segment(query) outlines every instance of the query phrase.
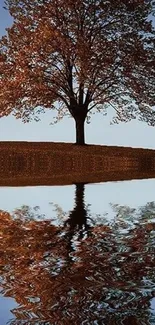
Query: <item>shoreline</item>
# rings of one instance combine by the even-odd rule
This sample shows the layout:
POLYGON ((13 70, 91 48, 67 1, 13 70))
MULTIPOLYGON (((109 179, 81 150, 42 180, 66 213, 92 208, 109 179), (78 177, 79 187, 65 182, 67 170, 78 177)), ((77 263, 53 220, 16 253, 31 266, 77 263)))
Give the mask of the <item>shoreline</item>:
POLYGON ((0 141, 0 149, 8 147, 9 149, 16 148, 30 149, 34 148, 47 149, 52 149, 61 150, 62 148, 70 151, 76 151, 77 149, 84 150, 89 150, 93 151, 98 152, 98 150, 105 151, 110 152, 108 151, 114 150, 118 151, 120 150, 128 152, 135 151, 140 151, 138 152, 146 151, 151 153, 155 153, 155 149, 149 148, 140 148, 121 146, 107 145, 89 144, 81 145, 76 145, 76 143, 64 142, 54 142, 48 141, 50 142, 38 141, 0 141))
POLYGON ((93 145, 78 146, 72 143, 50 142, 28 142, 20 141, 16 142, 12 141, 0 142, 0 186, 14 186, 67 185, 75 183, 95 183, 109 181, 119 181, 133 179, 155 178, 155 150, 149 149, 126 147, 93 145))

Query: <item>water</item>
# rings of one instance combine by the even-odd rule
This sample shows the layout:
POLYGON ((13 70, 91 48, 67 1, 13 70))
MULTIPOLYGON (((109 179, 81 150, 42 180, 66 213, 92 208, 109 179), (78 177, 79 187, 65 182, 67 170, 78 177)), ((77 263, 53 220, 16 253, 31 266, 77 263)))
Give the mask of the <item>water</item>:
POLYGON ((0 217, 1 221, 0 236, 0 325, 16 325, 87 324, 124 325, 155 324, 155 187, 155 183, 153 179, 136 181, 113 182, 98 184, 78 184, 70 186, 46 187, 0 188, 0 217))

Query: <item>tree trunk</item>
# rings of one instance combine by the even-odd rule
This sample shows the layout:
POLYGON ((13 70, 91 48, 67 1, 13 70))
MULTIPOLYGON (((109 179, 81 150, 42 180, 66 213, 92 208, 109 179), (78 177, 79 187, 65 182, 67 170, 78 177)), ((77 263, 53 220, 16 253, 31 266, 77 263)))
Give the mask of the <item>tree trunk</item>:
POLYGON ((81 118, 80 120, 80 118, 76 118, 75 120, 76 132, 76 144, 80 145, 84 145, 85 143, 85 136, 84 129, 85 119, 81 118))

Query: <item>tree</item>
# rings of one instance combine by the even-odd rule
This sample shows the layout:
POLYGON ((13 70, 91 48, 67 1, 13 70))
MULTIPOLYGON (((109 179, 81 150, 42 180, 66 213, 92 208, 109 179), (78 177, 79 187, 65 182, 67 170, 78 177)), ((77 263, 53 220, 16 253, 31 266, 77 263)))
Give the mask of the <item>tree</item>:
POLYGON ((154 99, 155 85, 154 79, 155 71, 154 30, 151 19, 148 19, 155 9, 154 1, 150 0, 101 0, 78 0, 74 1, 68 0, 6 0, 6 6, 14 20, 12 27, 7 29, 7 35, 2 37, 0 44, 0 116, 4 116, 12 113, 18 118, 22 118, 25 123, 34 117, 38 121, 38 113, 47 109, 56 109, 58 113, 56 122, 68 114, 75 120, 76 132, 76 144, 85 144, 84 131, 85 120, 89 119, 94 110, 105 113, 110 106, 115 110, 116 115, 112 121, 117 122, 130 120, 137 117, 151 125, 155 125, 154 99))
POLYGON ((8 323, 12 325, 45 324, 94 324, 147 324, 155 324, 155 314, 150 302, 155 300, 155 273, 154 262, 155 258, 154 241, 155 224, 154 220, 155 210, 155 202, 149 202, 138 209, 116 204, 111 204, 115 217, 111 220, 105 216, 88 214, 84 198, 84 184, 77 184, 75 192, 75 208, 66 216, 62 209, 57 207, 57 226, 53 224, 53 219, 47 219, 41 216, 39 207, 24 206, 15 210, 12 215, 4 211, 0 211, 1 232, 0 251, 0 272, 2 295, 14 298, 19 306, 11 311, 16 318, 8 323), (36 220, 37 214, 42 218, 36 220), (83 230, 84 236, 80 236, 83 230))

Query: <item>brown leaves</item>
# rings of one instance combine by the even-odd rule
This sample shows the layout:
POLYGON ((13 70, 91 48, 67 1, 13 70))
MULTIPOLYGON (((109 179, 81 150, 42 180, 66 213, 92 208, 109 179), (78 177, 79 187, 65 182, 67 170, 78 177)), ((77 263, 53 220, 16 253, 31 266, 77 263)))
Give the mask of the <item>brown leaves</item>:
MULTIPOLYGON (((126 324, 132 314, 136 323, 137 319, 146 323, 151 316, 150 301, 153 296, 154 274, 154 255, 153 238, 154 224, 153 220, 154 202, 149 203, 137 211, 126 206, 112 205, 114 211, 116 215, 112 224, 105 219, 100 218, 100 224, 92 225, 87 229, 87 222, 83 199, 83 191, 79 194, 80 184, 77 190, 76 205, 67 220, 61 209, 56 205, 56 210, 61 221, 61 226, 53 226, 51 220, 43 221, 36 221, 33 212, 27 206, 16 210, 12 217, 8 212, 0 211, 1 232, 0 237, 0 273, 2 281, 3 294, 14 297, 20 306, 12 311, 16 316, 15 325, 18 320, 26 323, 31 316, 32 325, 37 321, 68 324, 71 319, 75 325, 84 322, 90 323, 96 320, 103 321, 107 324, 114 321, 116 316, 120 323, 126 319, 126 324), (78 237, 82 230, 86 237, 78 237), (70 240, 73 245, 68 245, 70 240), (121 231, 125 229, 125 234, 121 231)), ((39 213, 38 207, 35 212, 39 213)))
POLYGON ((73 116, 72 111, 78 108, 86 106, 87 111, 95 107, 103 107, 106 111, 110 104, 116 110, 118 121, 126 121, 139 115, 141 119, 153 125, 155 117, 149 105, 154 105, 154 98, 155 86, 153 80, 155 74, 154 65, 155 55, 153 45, 153 30, 151 23, 147 21, 148 15, 153 9, 151 1, 97 1, 83 1, 59 0, 45 1, 7 0, 7 5, 14 19, 14 24, 7 32, 7 36, 2 38, 0 45, 0 116, 7 115, 12 112, 18 117, 23 117, 26 109, 27 120, 32 119, 36 107, 51 108, 58 103, 63 103, 73 116), (153 114, 145 114, 140 105, 145 105, 153 114), (84 101, 89 93, 89 99, 84 106, 84 101), (81 96, 81 83, 83 88, 83 96, 81 96), (128 104, 124 106, 124 97, 128 104), (132 110, 130 105, 131 101, 133 103, 132 110))

